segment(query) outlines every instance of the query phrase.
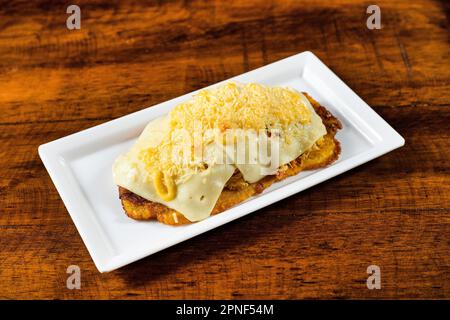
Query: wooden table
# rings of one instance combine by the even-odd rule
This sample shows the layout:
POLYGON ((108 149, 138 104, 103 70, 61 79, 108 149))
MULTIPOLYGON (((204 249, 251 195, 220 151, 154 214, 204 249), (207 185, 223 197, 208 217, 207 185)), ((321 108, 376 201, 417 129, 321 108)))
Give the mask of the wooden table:
POLYGON ((45 1, 3 2, 0 6, 0 298, 101 299, 129 298, 134 299, 272 298, 276 299, 319 298, 450 298, 450 147, 450 80, 449 1, 380 1, 382 30, 369 30, 366 26, 368 2, 355 0, 285 1, 230 1, 147 3, 98 0, 77 2, 81 9, 81 30, 66 29, 66 2, 51 5, 45 1), (407 140, 404 147, 324 183, 208 233, 108 274, 98 272, 37 154, 38 145, 141 109, 305 50, 315 53, 407 140), (373 264, 381 267, 382 290, 370 290, 366 287, 367 267, 373 264), (81 290, 66 289, 66 267, 77 264, 81 269, 81 290))

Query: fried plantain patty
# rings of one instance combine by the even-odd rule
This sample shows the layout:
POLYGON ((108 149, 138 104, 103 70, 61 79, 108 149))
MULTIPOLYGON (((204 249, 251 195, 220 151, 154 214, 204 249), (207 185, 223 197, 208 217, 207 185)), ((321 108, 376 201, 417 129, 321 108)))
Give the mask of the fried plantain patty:
MULTIPOLYGON (((341 150, 339 142, 335 138, 336 132, 343 127, 340 122, 327 110, 306 93, 304 93, 317 113, 322 119, 328 133, 318 141, 314 146, 294 160, 284 166, 280 167, 276 175, 267 176, 255 183, 247 183, 243 178, 242 174, 237 170, 227 183, 218 200, 211 214, 214 215, 224 211, 263 191, 275 182, 297 174, 301 171, 315 169, 327 166, 338 159, 341 150)), ((119 187, 119 194, 124 210, 129 217, 138 220, 150 220, 155 219, 163 223, 170 225, 179 225, 192 223, 180 213, 162 204, 150 201, 143 198, 122 187, 119 187)))

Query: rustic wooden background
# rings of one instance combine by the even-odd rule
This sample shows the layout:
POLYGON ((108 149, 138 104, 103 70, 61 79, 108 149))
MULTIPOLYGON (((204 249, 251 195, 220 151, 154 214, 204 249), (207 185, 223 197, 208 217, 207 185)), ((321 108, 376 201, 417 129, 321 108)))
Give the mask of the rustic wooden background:
POLYGON ((69 31, 65 26, 67 1, 1 1, 0 9, 0 298, 99 298, 103 299, 130 298, 239 298, 450 298, 450 147, 450 80, 449 1, 375 1, 381 8, 383 29, 370 31, 366 27, 366 8, 372 2, 351 0, 289 1, 185 1, 155 2, 97 0, 75 2, 82 8, 81 30, 69 31), (41 144, 166 100, 305 50, 313 51, 407 140, 404 147, 322 184, 220 228, 108 274, 98 273, 37 153, 37 147, 41 144), (82 290, 67 290, 65 269, 72 264, 80 265, 82 272, 82 290), (382 290, 366 289, 366 267, 372 264, 380 265, 382 274, 382 290))

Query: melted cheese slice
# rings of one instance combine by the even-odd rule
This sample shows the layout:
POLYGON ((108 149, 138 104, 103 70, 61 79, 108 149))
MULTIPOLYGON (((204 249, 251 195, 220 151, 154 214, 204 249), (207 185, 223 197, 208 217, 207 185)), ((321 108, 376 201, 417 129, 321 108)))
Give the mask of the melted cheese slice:
MULTIPOLYGON (((222 145, 216 141, 207 145, 206 154, 213 154, 228 157, 226 162, 209 161, 207 169, 189 174, 188 178, 176 180, 177 193, 175 198, 169 201, 165 201, 158 196, 153 181, 153 175, 146 162, 142 157, 142 152, 151 149, 156 150, 164 143, 172 129, 177 112, 158 118, 149 123, 129 152, 118 157, 113 166, 113 177, 116 184, 150 201, 162 204, 179 212, 192 222, 202 220, 208 217, 211 213, 225 185, 233 174, 236 168, 241 171, 245 180, 251 183, 258 181, 266 175, 274 174, 277 168, 292 161, 310 148, 320 138, 326 134, 326 129, 321 120, 305 96, 299 92, 291 89, 285 92, 277 90, 278 98, 287 97, 282 101, 289 109, 289 98, 297 104, 291 106, 290 114, 308 115, 308 121, 299 121, 284 127, 282 133, 283 138, 278 140, 273 136, 267 139, 269 145, 278 144, 279 149, 279 160, 275 169, 256 156, 251 163, 238 163, 237 159, 248 159, 248 155, 258 154, 258 144, 251 143, 258 140, 257 132, 252 133, 247 131, 245 148, 238 148, 233 144, 222 145), (300 107, 304 110, 300 112, 292 112, 292 108, 300 107)), ((272 103, 276 96, 269 93, 269 88, 266 92, 263 86, 252 84, 246 85, 246 90, 257 90, 258 94, 262 93, 263 99, 272 98, 272 103)), ((196 99, 206 98, 206 102, 216 99, 213 93, 206 93, 196 99)), ((249 101, 253 104, 246 108, 257 108, 254 101, 249 101)), ((238 90, 235 85, 227 84, 233 90, 238 90)), ((250 103, 244 99, 242 103, 250 103)), ((240 91, 236 91, 237 97, 240 91)), ((198 105, 194 106, 199 110, 198 105)))
POLYGON ((197 174, 193 175, 186 181, 177 184, 177 196, 172 201, 164 201, 158 196, 152 180, 153 178, 139 157, 140 151, 152 147, 157 146, 165 136, 169 129, 169 117, 165 116, 154 120, 148 124, 136 143, 127 154, 119 156, 113 166, 113 176, 115 183, 148 200, 163 204, 181 213, 188 219, 193 222, 205 219, 209 216, 215 205, 226 183, 233 174, 235 169, 234 165, 226 164, 217 164, 197 174))
MULTIPOLYGON (((273 136, 267 140, 268 149, 270 149, 272 144, 276 143, 279 151, 278 163, 274 166, 264 161, 267 157, 259 157, 258 143, 254 143, 259 138, 256 132, 252 133, 246 133, 247 137, 245 140, 245 149, 236 148, 236 145, 227 145, 225 149, 228 156, 234 160, 241 159, 245 159, 246 155, 255 155, 250 165, 250 161, 244 162, 234 161, 236 166, 243 175, 244 179, 248 182, 253 183, 258 181, 267 175, 274 174, 274 170, 281 166, 290 162, 298 157, 314 145, 317 140, 326 134, 326 129, 322 122, 322 120, 316 113, 314 109, 307 99, 303 94, 299 93, 303 103, 311 113, 311 118, 309 123, 305 124, 295 124, 288 127, 285 133, 286 141, 277 141, 273 136)), ((270 152, 266 151, 267 155, 270 152)))

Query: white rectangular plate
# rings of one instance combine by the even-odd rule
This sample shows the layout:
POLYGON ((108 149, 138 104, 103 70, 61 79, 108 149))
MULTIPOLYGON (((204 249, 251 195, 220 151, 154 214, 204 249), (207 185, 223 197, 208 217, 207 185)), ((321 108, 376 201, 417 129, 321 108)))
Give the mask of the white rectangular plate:
POLYGON ((304 52, 230 79, 243 83, 256 82, 274 86, 289 86, 308 93, 329 110, 343 123, 343 129, 336 135, 342 146, 342 153, 338 161, 328 167, 313 171, 304 172, 275 184, 261 194, 246 201, 224 212, 197 223, 179 227, 171 227, 158 222, 138 222, 127 217, 124 213, 119 200, 117 188, 113 182, 111 169, 114 159, 130 147, 149 121, 170 111, 175 105, 188 99, 194 92, 143 110, 48 143, 39 147, 39 154, 99 271, 104 272, 113 270, 243 216, 335 176, 403 145, 405 140, 378 115, 311 52, 304 52))

